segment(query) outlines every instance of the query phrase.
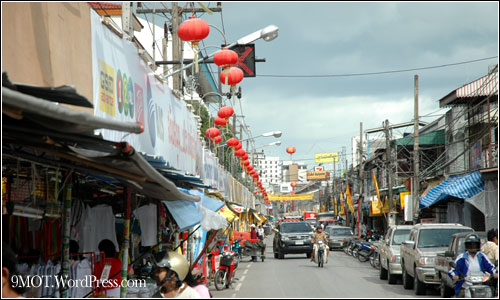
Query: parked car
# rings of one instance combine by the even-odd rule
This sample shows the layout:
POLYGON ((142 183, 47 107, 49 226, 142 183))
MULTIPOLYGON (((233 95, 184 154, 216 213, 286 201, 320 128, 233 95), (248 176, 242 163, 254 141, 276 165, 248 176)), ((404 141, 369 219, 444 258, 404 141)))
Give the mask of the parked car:
POLYGON ((353 233, 349 227, 340 226, 336 225, 331 225, 326 227, 327 228, 323 231, 327 234, 328 238, 328 245, 331 250, 336 249, 342 249, 343 247, 344 241, 353 237, 353 233))
MULTIPOLYGON (((440 289, 441 297, 448 298, 454 295, 455 282, 447 275, 450 269, 449 263, 455 260, 458 255, 465 252, 465 246, 464 242, 466 237, 471 232, 464 232, 460 233, 452 234, 447 251, 443 253, 438 253, 436 259, 436 264, 435 269, 439 272, 440 282, 440 289)), ((487 234, 484 232, 475 232, 480 238, 481 242, 481 246, 485 244, 487 240, 487 234)))
POLYGON ((388 279, 388 284, 395 284, 397 281, 397 276, 402 274, 400 255, 400 247, 403 242, 407 240, 413 225, 397 225, 388 227, 387 234, 380 244, 379 252, 380 258, 379 279, 388 279))
POLYGON ((311 240, 312 238, 313 230, 308 222, 304 221, 289 221, 287 222, 281 222, 275 231, 273 242, 273 252, 275 258, 283 259, 285 254, 298 254, 305 253, 309 259, 313 249, 311 240))
POLYGON ((472 228, 464 226, 460 224, 446 223, 426 223, 424 224, 418 224, 414 225, 410 232, 409 240, 402 243, 401 250, 401 263, 403 279, 403 288, 408 289, 415 288, 415 295, 422 295, 426 293, 426 284, 440 284, 439 274, 435 269, 436 254, 446 251, 452 235, 461 232, 473 232, 472 228))

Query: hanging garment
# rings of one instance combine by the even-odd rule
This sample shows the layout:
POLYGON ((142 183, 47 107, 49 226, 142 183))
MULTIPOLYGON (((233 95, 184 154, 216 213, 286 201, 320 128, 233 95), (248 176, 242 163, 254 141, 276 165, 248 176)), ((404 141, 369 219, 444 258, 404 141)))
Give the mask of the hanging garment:
POLYGON ((115 223, 115 217, 111 207, 107 205, 98 205, 98 206, 91 208, 87 206, 83 210, 81 219, 78 223, 75 228, 79 237, 78 241, 81 247, 81 252, 98 252, 98 246, 101 241, 105 239, 110 239, 116 247, 115 251, 119 251, 119 246, 117 241, 115 223))
POLYGON ((153 246, 157 244, 157 206, 153 204, 149 204, 138 208, 134 212, 134 214, 139 221, 141 229, 141 242, 142 246, 153 246))

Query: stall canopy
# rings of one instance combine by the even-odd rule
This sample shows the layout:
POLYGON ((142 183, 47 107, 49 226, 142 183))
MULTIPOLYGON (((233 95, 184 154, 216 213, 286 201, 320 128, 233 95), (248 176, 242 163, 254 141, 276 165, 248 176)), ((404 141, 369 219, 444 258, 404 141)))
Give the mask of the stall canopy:
POLYGON ((218 213, 222 215, 226 218, 228 222, 236 221, 239 219, 237 215, 230 210, 227 206, 225 206, 221 208, 218 213))
POLYGON ((19 159, 50 165, 56 165, 80 171, 91 175, 118 180, 144 195, 158 199, 171 200, 200 201, 200 197, 179 191, 174 183, 166 178, 147 162, 142 155, 126 142, 115 142, 104 140, 94 134, 94 129, 108 129, 133 133, 141 133, 143 129, 140 123, 132 122, 121 122, 94 116, 87 112, 69 108, 58 103, 64 103, 79 106, 88 107, 88 100, 70 88, 59 89, 28 87, 15 84, 10 82, 4 72, 2 78, 2 139, 3 143, 2 152, 2 162, 9 163, 14 162, 19 159), (31 94, 26 94, 20 91, 26 91, 31 94), (32 95, 40 96, 45 98, 38 98, 32 95))
POLYGON ((201 197, 201 201, 198 203, 187 201, 177 200, 179 201, 162 201, 167 208, 173 217, 179 228, 182 231, 192 227, 200 223, 203 217, 200 208, 200 203, 203 207, 208 209, 214 212, 216 212, 224 206, 223 202, 219 201, 205 195, 201 192, 196 190, 192 190, 178 189, 193 196, 197 196, 201 197))
POLYGON ((483 191, 484 191, 484 184, 479 171, 471 173, 451 176, 438 185, 430 189, 427 195, 421 198, 420 205, 420 209, 428 207, 449 196, 452 196, 457 198, 466 199, 471 198, 483 191))

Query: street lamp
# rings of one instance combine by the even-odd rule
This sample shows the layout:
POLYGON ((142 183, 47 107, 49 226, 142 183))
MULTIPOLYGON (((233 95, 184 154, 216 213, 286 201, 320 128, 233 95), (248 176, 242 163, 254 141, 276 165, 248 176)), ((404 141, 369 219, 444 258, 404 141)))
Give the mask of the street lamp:
POLYGON ((269 144, 258 147, 253 150, 255 150, 269 146, 270 146, 274 145, 279 146, 281 145, 281 141, 278 141, 270 143, 269 144))
POLYGON ((272 132, 264 133, 260 135, 241 140, 240 142, 241 142, 254 139, 260 137, 265 137, 274 136, 276 138, 281 137, 282 133, 281 131, 274 131, 272 132))
MULTIPOLYGON (((274 40, 278 36, 278 32, 279 28, 274 25, 270 25, 257 31, 242 38, 226 47, 228 49, 237 45, 244 45, 255 41, 261 38, 268 42, 274 40)), ((192 66, 196 62, 192 62, 171 73, 163 76, 167 78, 187 69, 192 66)), ((215 52, 206 57, 201 58, 198 62, 198 64, 213 56, 217 53, 215 52)))

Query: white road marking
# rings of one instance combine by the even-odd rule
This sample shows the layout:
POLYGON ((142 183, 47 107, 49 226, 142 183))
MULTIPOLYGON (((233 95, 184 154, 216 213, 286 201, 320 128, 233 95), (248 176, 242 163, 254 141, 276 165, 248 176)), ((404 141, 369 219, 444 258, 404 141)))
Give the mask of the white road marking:
POLYGON ((239 281, 241 282, 244 281, 245 277, 245 275, 243 275, 240 279, 239 281))
POLYGON ((232 293, 232 298, 236 298, 236 293, 234 293, 233 295, 232 293))
MULTIPOLYGON (((235 291, 239 291, 242 285, 241 283, 240 283, 236 286, 235 291)), ((236 295, 235 293, 234 296, 236 295)))
POLYGON ((246 275, 249 270, 250 269, 246 269, 243 274, 246 275))

